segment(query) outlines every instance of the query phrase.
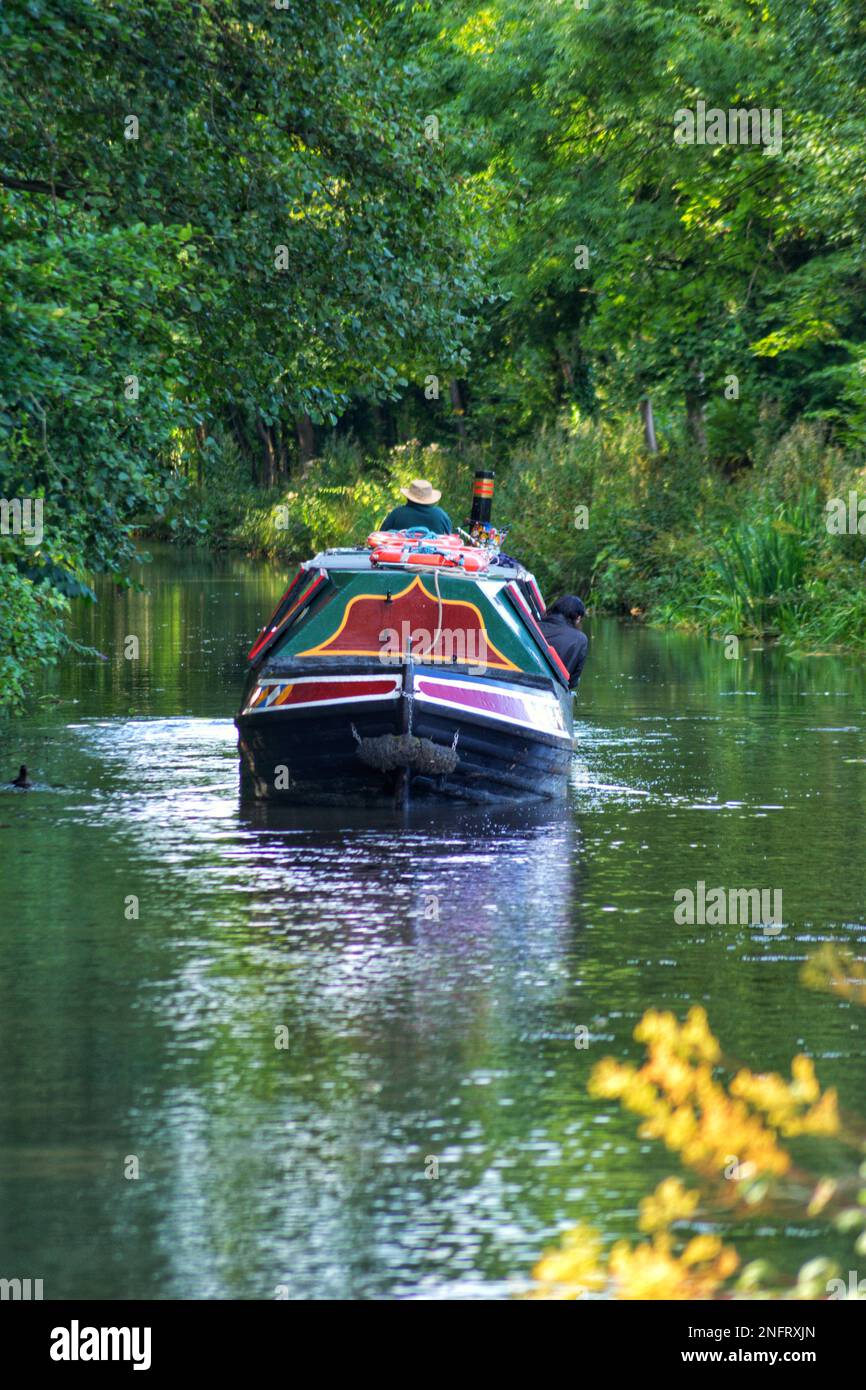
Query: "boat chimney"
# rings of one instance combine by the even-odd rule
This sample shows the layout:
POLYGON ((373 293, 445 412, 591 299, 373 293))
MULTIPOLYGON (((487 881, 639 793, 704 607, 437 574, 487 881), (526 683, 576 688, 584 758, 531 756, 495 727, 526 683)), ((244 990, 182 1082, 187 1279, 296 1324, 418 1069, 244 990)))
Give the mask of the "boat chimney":
POLYGON ((492 504, 495 472, 487 470, 476 470, 474 477, 470 525, 477 522, 489 524, 491 519, 492 504))

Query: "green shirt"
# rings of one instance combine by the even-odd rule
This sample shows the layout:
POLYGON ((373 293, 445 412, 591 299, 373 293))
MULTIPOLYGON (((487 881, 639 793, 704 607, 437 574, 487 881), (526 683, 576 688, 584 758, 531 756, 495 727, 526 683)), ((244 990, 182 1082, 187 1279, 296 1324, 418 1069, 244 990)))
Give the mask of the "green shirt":
POLYGON ((404 530, 414 527, 424 527, 437 534, 448 534, 454 532, 451 520, 446 512, 440 507, 434 504, 422 504, 408 501, 390 511, 381 525, 380 530, 404 530))

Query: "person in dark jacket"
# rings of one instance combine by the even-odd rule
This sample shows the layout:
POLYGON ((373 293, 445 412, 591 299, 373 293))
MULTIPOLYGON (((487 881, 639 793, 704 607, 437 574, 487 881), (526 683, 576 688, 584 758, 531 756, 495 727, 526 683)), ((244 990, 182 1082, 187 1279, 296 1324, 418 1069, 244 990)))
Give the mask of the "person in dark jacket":
POLYGON ((579 628, 585 613, 585 605, 578 596, 567 595, 560 598, 548 608, 539 625, 548 643, 557 654, 569 673, 571 690, 576 689, 586 658, 589 644, 586 634, 579 628))
POLYGON ((429 481, 415 478, 408 487, 400 489, 408 502, 393 509, 378 528, 383 531, 404 530, 414 527, 424 527, 437 534, 451 534, 453 530, 451 519, 443 509, 436 505, 442 496, 441 492, 435 489, 429 481))

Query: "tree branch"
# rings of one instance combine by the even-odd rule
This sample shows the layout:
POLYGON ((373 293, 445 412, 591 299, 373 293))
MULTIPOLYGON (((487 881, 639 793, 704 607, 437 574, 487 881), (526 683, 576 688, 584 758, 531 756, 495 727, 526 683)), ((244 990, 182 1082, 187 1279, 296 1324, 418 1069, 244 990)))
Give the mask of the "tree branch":
POLYGON ((63 195, 72 191, 72 185, 47 182, 43 180, 20 179, 0 172, 0 185, 16 191, 23 191, 54 196, 58 194, 63 195))

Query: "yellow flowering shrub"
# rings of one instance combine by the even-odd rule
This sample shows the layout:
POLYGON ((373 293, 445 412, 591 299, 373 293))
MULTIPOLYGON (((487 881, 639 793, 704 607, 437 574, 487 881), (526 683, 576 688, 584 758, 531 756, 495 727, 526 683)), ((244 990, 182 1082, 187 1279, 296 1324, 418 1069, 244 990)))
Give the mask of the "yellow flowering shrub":
POLYGON ((608 1280, 601 1258, 601 1239, 595 1231, 580 1224, 566 1234, 559 1249, 544 1256, 537 1265, 534 1272, 539 1287, 536 1296, 564 1299, 575 1299, 588 1291, 602 1289, 608 1280))
POLYGON ((594 1069, 589 1093, 600 1098, 617 1098, 629 1110, 644 1117, 639 1136, 660 1139, 689 1166, 708 1176, 726 1172, 735 1153, 744 1174, 782 1175, 790 1168, 790 1157, 778 1144, 778 1135, 837 1134, 839 1122, 835 1091, 821 1095, 811 1060, 803 1055, 794 1059, 791 1083, 776 1074, 758 1075, 741 1069, 727 1087, 713 1076, 713 1067, 722 1059, 718 1040, 710 1033, 706 1011, 694 1006, 681 1026, 672 1013, 647 1012, 635 1030, 635 1038, 647 1046, 647 1060, 640 1068, 608 1058, 594 1069))
POLYGON ((718 1237, 706 1235, 692 1238, 678 1256, 673 1253, 671 1236, 665 1234, 655 1235, 652 1242, 632 1247, 625 1241, 616 1243, 611 1252, 608 1270, 614 1281, 618 1298, 629 1300, 663 1299, 668 1300, 694 1300, 711 1298, 737 1268, 739 1261, 735 1249, 724 1246, 718 1237))
MULTIPOLYGON (((702 1007, 693 1007, 682 1024, 673 1013, 648 1010, 635 1028, 634 1038, 645 1045, 647 1059, 639 1066, 606 1057, 594 1067, 589 1085, 590 1094, 601 1099, 615 1099, 640 1118, 639 1137, 659 1139, 699 1176, 703 1190, 688 1189, 679 1177, 668 1177, 640 1202, 638 1228, 650 1238, 638 1244, 618 1240, 605 1259, 600 1235, 582 1224, 566 1235, 558 1249, 548 1253, 535 1265, 533 1298, 573 1299, 598 1292, 621 1299, 708 1299, 727 1294, 740 1262, 737 1251, 715 1234, 686 1235, 674 1230, 699 1216, 704 1227, 719 1204, 721 1178, 727 1179, 725 1199, 748 1210, 771 1196, 787 1173, 796 1178, 797 1191, 810 1184, 805 1216, 835 1212, 839 1230, 863 1230, 857 1246, 866 1245, 866 1193, 861 1193, 860 1206, 839 1210, 843 1186, 835 1179, 815 1179, 793 1168, 791 1156, 779 1141, 800 1136, 841 1137, 842 1129, 835 1089, 821 1090, 812 1059, 802 1054, 793 1059, 790 1080, 775 1073, 756 1073, 727 1064, 702 1007)), ((826 1297, 826 1282, 834 1267, 820 1258, 805 1265, 792 1292, 770 1289, 771 1296, 826 1297)), ((853 965, 825 957, 813 971, 838 993, 837 980, 852 989, 853 965)), ((738 1296, 768 1296, 764 1262, 754 1262, 739 1275, 738 1296)), ((866 1002, 866 977, 864 973, 862 1002, 866 1002)))
POLYGON ((664 1231, 675 1221, 688 1218, 694 1213, 699 1201, 699 1193, 692 1191, 687 1191, 679 1178, 671 1177, 659 1184, 654 1193, 643 1199, 640 1204, 639 1228, 646 1232, 664 1231))

